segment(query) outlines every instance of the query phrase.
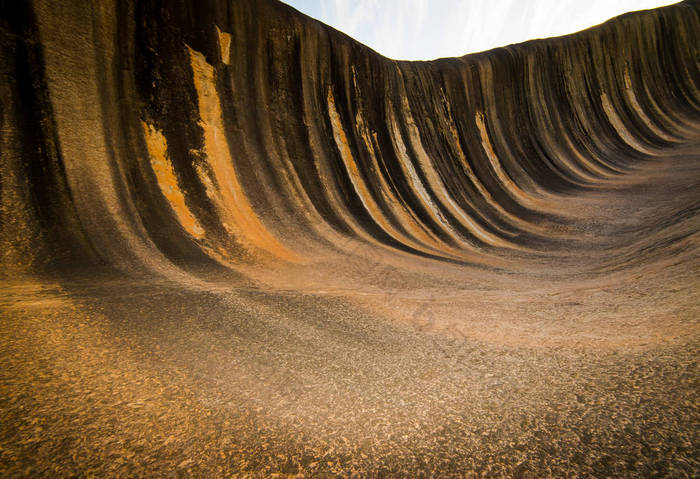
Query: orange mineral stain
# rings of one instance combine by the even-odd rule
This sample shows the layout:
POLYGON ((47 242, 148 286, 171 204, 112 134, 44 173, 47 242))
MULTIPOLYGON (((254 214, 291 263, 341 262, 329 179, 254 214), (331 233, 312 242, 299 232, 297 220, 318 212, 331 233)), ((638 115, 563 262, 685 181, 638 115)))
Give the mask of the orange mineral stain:
POLYGON ((483 112, 477 112, 475 116, 475 121, 479 131, 483 148, 497 178, 508 192, 521 204, 529 208, 537 208, 538 204, 511 179, 502 167, 500 161, 493 148, 485 124, 483 112))
POLYGON ((150 158, 151 166, 155 174, 161 191, 169 203, 183 228, 192 236, 199 239, 204 237, 204 230, 198 222, 187 206, 184 196, 180 188, 167 151, 167 141, 163 134, 154 127, 142 121, 142 126, 150 158))
MULTIPOLYGON (((203 181, 207 188, 207 194, 215 203, 222 217, 222 222, 228 226, 228 230, 242 243, 248 245, 251 250, 262 250, 278 258, 292 262, 299 262, 303 259, 279 242, 267 229, 255 212, 239 180, 226 138, 220 101, 216 88, 213 66, 207 62, 203 54, 188 47, 191 63, 195 88, 197 92, 201 126, 204 133, 204 147, 208 165, 213 175, 213 181, 203 181)), ((204 169, 197 169, 201 177, 204 169)))
POLYGON ((328 96, 328 100, 329 114, 333 131, 334 138, 344 164, 354 188, 364 207, 379 226, 389 235, 395 239, 416 249, 423 250, 423 246, 408 238, 395 228, 391 224, 384 215, 379 206, 374 199, 365 181, 360 173, 349 146, 348 141, 339 116, 335 106, 335 101, 332 93, 329 89, 328 96))
POLYGON ((230 57, 231 35, 228 33, 224 32, 217 27, 216 26, 216 30, 218 35, 218 40, 221 57, 223 63, 228 65, 230 62, 230 57))
POLYGON ((602 92, 600 96, 603 109, 608 119, 624 142, 633 148, 643 153, 653 154, 653 152, 647 148, 636 138, 632 134, 625 125, 624 121, 620 117, 617 112, 606 93, 602 92))

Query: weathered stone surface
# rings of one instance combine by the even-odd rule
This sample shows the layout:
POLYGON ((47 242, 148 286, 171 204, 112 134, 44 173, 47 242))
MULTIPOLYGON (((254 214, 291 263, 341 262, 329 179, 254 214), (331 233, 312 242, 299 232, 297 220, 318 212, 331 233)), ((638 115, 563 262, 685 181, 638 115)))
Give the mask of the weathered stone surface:
POLYGON ((142 1, 59 2, 0 2, 0 289, 0 476, 267 476, 450 477, 691 477, 698 474, 700 267, 700 2, 686 1, 666 8, 629 14, 575 35, 526 43, 463 57, 424 62, 390 61, 336 31, 272 0, 154 2, 142 1))

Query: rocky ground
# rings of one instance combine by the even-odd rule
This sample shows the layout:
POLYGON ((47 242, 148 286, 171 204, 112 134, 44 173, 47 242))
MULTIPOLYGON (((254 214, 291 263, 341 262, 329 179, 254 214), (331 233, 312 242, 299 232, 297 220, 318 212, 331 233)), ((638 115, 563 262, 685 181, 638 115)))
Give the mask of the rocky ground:
POLYGON ((127 476, 232 477, 695 477, 698 473, 699 367, 698 209, 699 162, 686 151, 640 170, 622 183, 580 194, 560 206, 578 240, 562 243, 558 251, 528 260, 530 272, 504 273, 427 262, 412 272, 382 266, 399 264, 402 258, 373 256, 367 265, 384 273, 364 276, 364 291, 356 274, 340 264, 308 266, 285 278, 288 287, 268 286, 211 280, 212 290, 195 290, 154 279, 99 271, 53 280, 18 279, 2 283, 0 335, 0 475, 7 477, 127 476), (684 220, 650 224, 648 218, 680 217, 684 220), (326 290, 317 289, 319 270, 326 279, 326 290))

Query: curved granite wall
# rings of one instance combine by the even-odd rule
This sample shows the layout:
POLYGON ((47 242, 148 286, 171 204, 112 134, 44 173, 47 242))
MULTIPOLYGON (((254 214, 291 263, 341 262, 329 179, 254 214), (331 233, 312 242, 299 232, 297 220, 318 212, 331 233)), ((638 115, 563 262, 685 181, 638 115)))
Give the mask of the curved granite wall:
POLYGON ((700 368, 700 2, 689 1, 656 10, 629 14, 575 35, 526 43, 463 57, 425 62, 392 61, 273 0, 0 1, 0 477, 696 477, 700 467, 698 439, 700 368))
POLYGON ((534 41, 462 57, 421 62, 389 60, 340 33, 277 2, 263 1, 161 3, 156 1, 94 3, 36 1, 2 5, 2 156, 1 172, 2 270, 11 274, 107 264, 122 269, 172 275, 202 264, 235 269, 237 265, 309 264, 320 251, 334 252, 347 237, 378 247, 453 263, 490 264, 486 258, 519 256, 548 251, 562 219, 551 211, 557 196, 601 185, 695 136, 700 109, 700 4, 690 0, 667 8, 624 15, 592 29, 566 37, 534 41))

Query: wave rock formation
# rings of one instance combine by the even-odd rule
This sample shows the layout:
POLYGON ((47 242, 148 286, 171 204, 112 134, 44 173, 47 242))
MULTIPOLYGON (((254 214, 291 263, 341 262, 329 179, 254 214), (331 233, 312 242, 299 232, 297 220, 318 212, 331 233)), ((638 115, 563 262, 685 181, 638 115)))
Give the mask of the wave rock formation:
POLYGON ((0 474, 5 475, 191 475, 412 477, 485 475, 496 477, 630 476, 689 477, 700 471, 697 437, 700 323, 700 1, 688 0, 669 7, 627 14, 575 35, 523 43, 463 57, 417 62, 389 60, 342 34, 274 0, 140 1, 34 1, 0 3, 0 288, 0 358, 0 474))

